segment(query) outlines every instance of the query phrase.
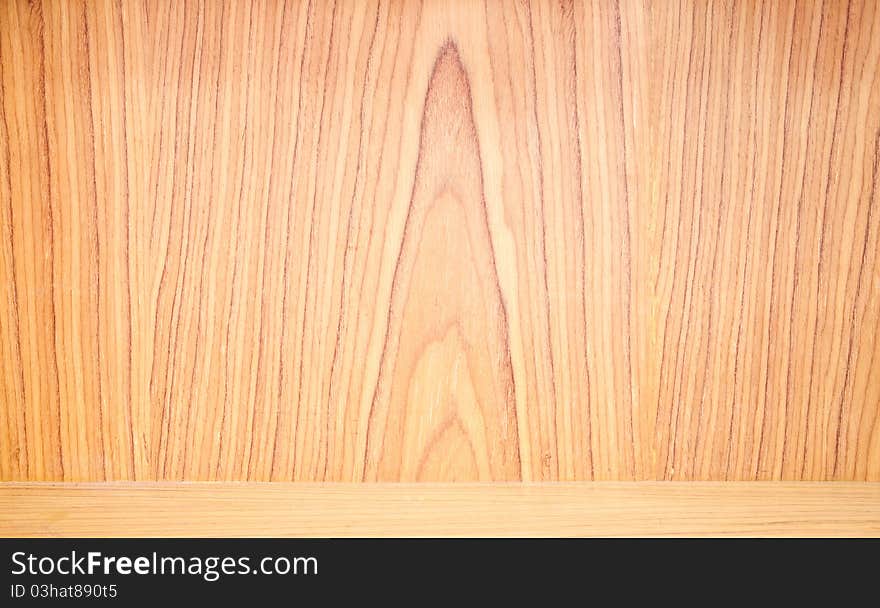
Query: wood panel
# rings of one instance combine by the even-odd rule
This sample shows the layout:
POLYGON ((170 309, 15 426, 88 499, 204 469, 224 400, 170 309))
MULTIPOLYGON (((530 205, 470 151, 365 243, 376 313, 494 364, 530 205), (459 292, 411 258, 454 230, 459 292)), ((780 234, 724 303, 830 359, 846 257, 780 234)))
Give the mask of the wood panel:
POLYGON ((291 483, 144 483, 0 484, 0 536, 106 537, 123 536, 243 537, 508 536, 859 536, 880 537, 880 483, 745 482, 615 482, 524 484, 515 483, 463 484, 411 483, 407 484, 291 483))
POLYGON ((880 265, 878 261, 880 145, 880 4, 869 0, 845 2, 471 1, 10 2, 0 8, 0 480, 550 481, 561 480, 880 480, 880 265))
POLYGON ((880 5, 875 2, 747 2, 739 3, 690 3, 677 7, 654 4, 654 48, 663 49, 664 60, 655 64, 654 172, 659 196, 652 205, 652 250, 657 256, 654 299, 655 380, 649 393, 655 400, 656 475, 674 479, 877 479, 880 474, 880 368, 877 363, 880 265, 878 261, 878 181, 880 177, 880 42, 880 5))

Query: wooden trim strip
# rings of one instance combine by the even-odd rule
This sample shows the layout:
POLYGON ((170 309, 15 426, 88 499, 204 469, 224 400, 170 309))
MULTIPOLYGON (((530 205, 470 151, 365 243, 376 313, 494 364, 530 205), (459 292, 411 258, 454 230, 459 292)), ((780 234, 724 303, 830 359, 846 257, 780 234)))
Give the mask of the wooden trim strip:
POLYGON ((364 484, 206 483, 0 483, 0 537, 113 537, 117 536, 206 537, 250 536, 255 537, 512 536, 880 536, 880 483, 748 482, 612 482, 536 484, 364 484))

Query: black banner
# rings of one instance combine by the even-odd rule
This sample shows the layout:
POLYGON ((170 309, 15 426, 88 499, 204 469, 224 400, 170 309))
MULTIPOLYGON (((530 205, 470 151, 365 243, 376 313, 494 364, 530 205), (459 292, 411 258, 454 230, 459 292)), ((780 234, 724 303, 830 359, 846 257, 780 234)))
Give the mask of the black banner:
POLYGON ((0 589, 0 606, 39 605, 138 605, 144 603, 176 605, 195 601, 231 603, 287 598, 286 606, 310 599, 325 604, 355 598, 383 601, 393 598, 419 604, 458 598, 467 606, 476 594, 498 600, 535 598, 539 605, 554 605, 579 593, 586 602, 593 594, 612 593, 619 601, 649 591, 655 598, 678 599, 698 588, 711 588, 728 598, 749 589, 760 589, 764 599, 769 588, 784 589, 789 600, 796 591, 813 597, 824 591, 839 601, 842 593, 877 585, 880 541, 854 540, 726 540, 390 539, 0 539, 3 585, 0 589))

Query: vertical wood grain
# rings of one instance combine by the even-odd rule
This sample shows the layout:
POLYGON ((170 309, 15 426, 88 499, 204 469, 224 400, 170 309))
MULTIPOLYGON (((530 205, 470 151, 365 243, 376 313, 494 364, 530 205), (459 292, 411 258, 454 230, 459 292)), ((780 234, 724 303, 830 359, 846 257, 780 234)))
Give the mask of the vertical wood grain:
POLYGON ((878 331, 878 180, 880 176, 880 38, 880 7, 876 2, 846 2, 654 3, 652 30, 663 53, 654 73, 660 112, 654 121, 656 173, 663 199, 654 204, 657 256, 656 354, 660 362, 655 441, 657 477, 677 479, 876 479, 880 472, 880 379, 877 375, 878 331))
POLYGON ((880 261, 878 257, 880 154, 880 9, 877 2, 600 0, 479 2, 463 0, 144 2, 0 2, 0 480, 552 481, 557 480, 880 480, 880 261))

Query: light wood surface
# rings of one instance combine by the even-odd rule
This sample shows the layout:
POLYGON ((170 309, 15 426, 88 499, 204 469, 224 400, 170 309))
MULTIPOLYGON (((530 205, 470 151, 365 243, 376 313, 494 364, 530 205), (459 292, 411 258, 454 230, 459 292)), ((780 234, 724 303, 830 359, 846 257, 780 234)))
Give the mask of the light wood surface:
POLYGON ((880 483, 753 482, 590 482, 543 484, 433 484, 194 483, 0 484, 0 536, 222 536, 305 536, 328 537, 395 536, 783 536, 880 536, 880 483))
MULTIPOLYGON (((0 1, 0 480, 548 481, 553 480, 880 480, 880 68, 880 2, 510 1, 25 2, 0 1)), ((873 493, 846 486, 813 492, 873 493)), ((32 499, 46 501, 62 492, 52 488, 32 499)), ((644 518, 633 530, 660 530, 644 518)), ((97 497, 96 488, 70 494, 97 497)))

